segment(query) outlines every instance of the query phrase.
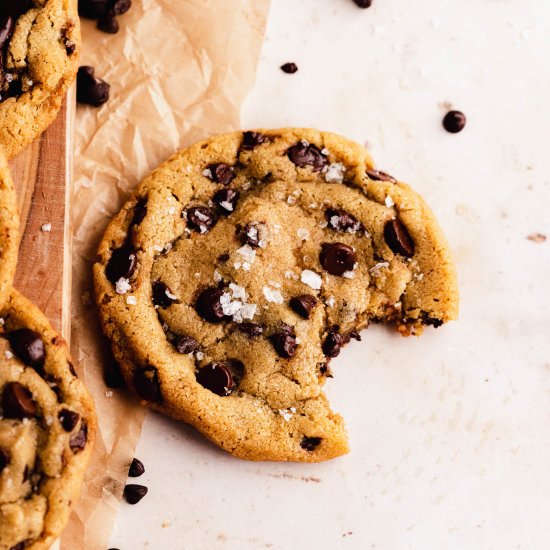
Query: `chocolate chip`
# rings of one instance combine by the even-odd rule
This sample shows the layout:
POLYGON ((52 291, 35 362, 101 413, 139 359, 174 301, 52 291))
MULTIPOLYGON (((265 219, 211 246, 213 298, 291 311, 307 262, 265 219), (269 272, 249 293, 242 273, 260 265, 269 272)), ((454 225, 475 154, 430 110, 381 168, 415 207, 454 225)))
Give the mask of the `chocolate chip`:
POLYGON ((249 322, 244 322, 237 325, 237 329, 241 332, 250 337, 256 337, 262 334, 264 330, 263 326, 257 323, 249 322))
POLYGON ((113 251, 106 267, 106 274, 107 278, 111 283, 116 284, 121 278, 128 279, 134 274, 137 264, 137 260, 136 255, 132 248, 127 243, 120 248, 113 250, 113 251))
POLYGON ((339 355, 341 349, 345 342, 341 334, 339 333, 337 328, 334 327, 329 330, 327 335, 322 345, 322 349, 325 356, 333 358, 339 355))
POLYGON ((360 335, 357 331, 354 330, 350 332, 349 333, 347 336, 347 341, 351 340, 349 339, 354 339, 358 341, 362 341, 360 340, 362 339, 360 335))
POLYGON ((287 157, 296 165, 303 168, 307 166, 311 167, 313 171, 320 171, 328 165, 328 159, 316 145, 307 143, 307 142, 303 140, 287 149, 287 157))
POLYGON ((384 237, 387 244, 392 251, 397 254, 400 254, 406 257, 412 257, 414 254, 414 243, 407 230, 403 224, 397 219, 387 221, 384 227, 384 237))
POLYGON ((199 369, 196 374, 196 378, 197 382, 210 391, 222 397, 230 395, 235 388, 236 385, 234 381, 230 366, 225 362, 213 362, 199 369))
POLYGON ((329 226, 339 232, 347 232, 352 234, 361 229, 362 227, 361 223, 346 210, 330 208, 326 210, 325 215, 329 226))
POLYGON ((377 170, 373 169, 366 169, 366 173, 369 178, 376 181, 385 181, 393 183, 397 183, 397 180, 392 176, 382 171, 377 170))
POLYGON ((162 308, 167 308, 173 304, 178 302, 178 300, 167 285, 161 281, 157 280, 152 283, 152 290, 153 304, 162 308))
POLYGON ((242 244, 247 245, 254 247, 259 247, 261 241, 260 232, 262 228, 261 224, 255 223, 247 224, 243 227, 239 225, 237 227, 237 233, 239 237, 242 244))
POLYGON ((363 8, 369 8, 372 4, 372 0, 354 0, 355 3, 358 7, 363 8))
POLYGON ((123 495, 126 501, 130 504, 134 505, 141 501, 143 497, 147 494, 148 490, 146 486, 134 484, 129 484, 124 487, 123 495))
POLYGON ((70 448, 73 452, 77 452, 82 450, 86 447, 87 439, 88 427, 86 422, 82 419, 79 431, 70 439, 69 444, 70 448))
POLYGON ((10 462, 10 455, 8 451, 2 448, 0 448, 0 474, 10 462))
POLYGON ((190 228, 202 234, 206 233, 216 224, 216 219, 212 211, 207 207, 200 206, 189 208, 186 213, 187 215, 187 223, 190 228))
POLYGON ((129 472, 128 473, 129 477, 139 477, 145 473, 145 469, 143 464, 139 459, 135 458, 133 458, 132 462, 129 468, 129 472))
POLYGON ((44 343, 41 337, 38 333, 28 329, 20 329, 9 333, 8 337, 15 353, 23 363, 36 369, 41 370, 44 364, 46 357, 46 353, 44 343))
POLYGON ((223 321, 225 317, 220 299, 224 292, 222 290, 215 287, 210 287, 202 291, 197 300, 195 308, 198 314, 205 320, 209 322, 216 323, 223 321))
POLYGON ((465 127, 466 121, 466 117, 461 111, 452 110, 447 113, 443 119, 442 123, 445 130, 451 133, 457 133, 461 131, 465 127))
POLYGON ((321 442, 322 438, 318 437, 308 437, 304 436, 300 444, 301 447, 307 451, 310 452, 314 451, 318 446, 321 442))
POLYGON ((95 71, 94 67, 84 66, 79 68, 77 75, 77 102, 90 105, 97 107, 101 106, 109 99, 110 87, 108 83, 94 75, 95 71))
POLYGON ((111 0, 112 3, 110 11, 115 15, 119 16, 124 14, 130 9, 131 5, 131 0, 111 0))
POLYGON ((77 413, 68 409, 62 409, 58 414, 59 420, 63 428, 67 432, 71 432, 76 426, 81 416, 77 413))
POLYGON ((133 212, 133 216, 131 224, 132 226, 136 226, 141 224, 147 213, 147 199, 140 199, 134 207, 133 212))
POLYGON ((234 211, 239 197, 239 192, 235 190, 226 188, 225 189, 221 189, 216 192, 213 197, 213 200, 218 206, 221 214, 228 214, 234 211))
POLYGON ((8 43, 13 33, 14 27, 14 23, 13 19, 9 14, 4 16, 0 17, 0 50, 3 50, 8 43))
POLYGON ((0 5, 0 15, 10 15, 15 18, 17 18, 21 15, 26 12, 32 7, 31 0, 2 0, 2 3, 0 5))
POLYGON ((117 19, 114 15, 108 14, 99 19, 97 23, 97 28, 103 32, 111 34, 116 34, 119 30, 119 24, 117 19))
POLYGON ((271 335, 270 339, 278 355, 284 358, 291 358, 295 355, 298 345, 296 341, 296 336, 294 328, 284 323, 278 331, 271 335))
POLYGON ((222 254, 217 257, 219 258, 217 258, 220 263, 224 263, 228 261, 230 257, 230 254, 226 253, 222 253, 222 254))
POLYGON ((298 69, 297 65, 293 62, 288 62, 284 64, 279 68, 283 71, 288 74, 292 74, 297 73, 298 69))
POLYGON ((78 9, 79 15, 86 18, 93 19, 97 19, 101 17, 106 15, 109 9, 111 4, 111 0, 78 0, 78 9))
POLYGON ((235 176, 234 168, 225 163, 215 163, 207 166, 207 168, 211 173, 211 178, 214 182, 219 183, 225 185, 229 185, 235 176))
POLYGON ((26 542, 25 541, 21 541, 23 542, 20 542, 14 546, 9 549, 11 550, 24 550, 25 546, 26 546, 26 542))
POLYGON ((305 319, 310 319, 311 314, 318 302, 317 298, 311 295, 306 294, 294 297, 290 300, 290 307, 299 315, 305 319))
POLYGON ((18 382, 11 382, 6 384, 2 395, 2 402, 3 416, 6 418, 17 419, 21 419, 34 417, 37 411, 37 407, 32 395, 28 389, 18 382))
POLYGON ((341 276, 345 273, 353 270, 358 258, 351 247, 343 243, 336 242, 338 243, 323 243, 320 255, 320 262, 323 268, 332 275, 341 276))
POLYGON ((137 368, 134 373, 134 385, 136 393, 145 400, 153 402, 162 402, 162 397, 158 375, 158 372, 156 368, 152 366, 147 366, 145 367, 137 368))
POLYGON ((269 137, 261 133, 253 131, 247 131, 243 133, 243 138, 241 144, 241 150, 251 150, 258 146, 262 144, 270 141, 269 137))
POLYGON ((178 352, 182 354, 187 354, 192 353, 197 350, 198 346, 198 342, 193 338, 186 335, 182 335, 177 338, 175 342, 175 346, 178 352))

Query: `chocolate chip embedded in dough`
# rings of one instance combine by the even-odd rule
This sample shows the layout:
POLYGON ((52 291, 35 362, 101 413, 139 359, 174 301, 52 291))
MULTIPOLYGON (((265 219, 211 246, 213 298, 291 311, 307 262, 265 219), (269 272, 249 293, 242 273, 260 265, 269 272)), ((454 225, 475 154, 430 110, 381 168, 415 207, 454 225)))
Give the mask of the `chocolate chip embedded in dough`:
POLYGON ((394 177, 389 174, 385 172, 373 169, 366 169, 366 173, 369 178, 376 181, 385 181, 393 183, 397 183, 397 181, 394 177))
POLYGON ((163 281, 157 280, 152 283, 152 294, 153 304, 162 308, 167 308, 173 304, 178 302, 177 297, 173 294, 171 290, 163 281))
POLYGON ((134 373, 134 386, 137 393, 140 397, 148 401, 155 402, 162 402, 162 397, 158 375, 158 371, 154 366, 138 367, 134 373))
POLYGON ((174 344, 178 352, 182 354, 187 354, 192 353, 198 349, 198 342, 193 338, 189 336, 185 335, 179 335, 175 341, 174 344))
POLYGON ((318 437, 308 437, 304 436, 300 444, 301 447, 305 450, 309 452, 313 451, 318 447, 321 442, 322 438, 318 437))
POLYGON ((215 163, 207 166, 207 168, 210 172, 212 181, 219 183, 223 185, 228 185, 235 177, 235 172, 233 167, 225 163, 215 163))
POLYGON ((190 228, 202 234, 207 233, 216 223, 216 218, 213 213, 208 207, 199 206, 190 208, 186 211, 187 219, 187 223, 190 228))
POLYGON ((305 319, 309 319, 318 302, 317 297, 307 294, 294 297, 290 300, 290 307, 300 316, 305 319))
POLYGON ((345 273, 353 270, 357 262, 357 257, 352 247, 340 242, 334 243, 323 243, 320 255, 320 263, 325 270, 332 275, 341 276, 345 273))
POLYGON ((8 451, 6 449, 0 448, 0 475, 4 469, 10 462, 10 455, 8 451))
POLYGON ((76 426, 81 416, 77 413, 68 409, 62 409, 58 414, 59 420, 63 428, 67 432, 71 432, 76 426))
POLYGON ((213 202, 217 204, 220 213, 227 215, 231 213, 235 210, 239 196, 239 192, 235 190, 227 188, 218 190, 213 197, 213 202))
POLYGON ((320 171, 328 165, 328 158, 316 145, 308 143, 304 141, 301 141, 287 149, 287 156, 295 165, 302 168, 311 167, 313 171, 320 171))
POLYGON ((284 324, 275 333, 271 335, 270 339, 278 355, 284 358, 292 358, 295 354, 298 346, 294 329, 290 325, 284 324))
POLYGON ((259 132, 253 131, 244 131, 243 134, 243 138, 241 144, 241 150, 251 150, 262 144, 266 143, 270 141, 269 137, 259 132))
POLYGON ((196 376, 197 382, 210 391, 222 397, 230 395, 235 388, 236 385, 234 381, 230 366, 225 362, 213 362, 198 369, 196 376))
POLYGON ((69 445, 72 451, 76 453, 84 449, 87 443, 88 426, 85 420, 82 420, 78 431, 70 440, 69 445))
POLYGON ((261 336, 264 330, 263 326, 257 323, 249 322, 245 322, 237 324, 237 329, 244 334, 250 337, 256 337, 261 336))
POLYGON ((198 314, 205 320, 212 323, 218 323, 226 319, 220 299, 224 293, 223 290, 214 287, 210 287, 202 291, 197 300, 195 307, 198 314))
POLYGON ((400 254, 406 257, 412 257, 414 254, 414 242, 404 225, 397 219, 387 221, 384 227, 384 237, 387 244, 392 251, 397 254, 400 254))
POLYGON ((345 343, 345 340, 338 330, 334 327, 329 330, 327 335, 322 345, 322 349, 325 356, 332 358, 338 356, 340 352, 342 347, 345 343))
POLYGON ((30 391, 18 382, 10 382, 4 386, 1 402, 3 411, 4 418, 18 419, 31 418, 35 416, 37 411, 37 406, 30 391))
POLYGON ((44 365, 46 357, 46 353, 44 343, 40 335, 36 332, 29 329, 19 329, 8 334, 9 341, 15 353, 24 364, 40 370, 44 365))
POLYGON ((127 244, 113 251, 106 267, 106 276, 111 283, 116 284, 121 278, 128 279, 134 274, 137 264, 137 258, 133 249, 127 244))

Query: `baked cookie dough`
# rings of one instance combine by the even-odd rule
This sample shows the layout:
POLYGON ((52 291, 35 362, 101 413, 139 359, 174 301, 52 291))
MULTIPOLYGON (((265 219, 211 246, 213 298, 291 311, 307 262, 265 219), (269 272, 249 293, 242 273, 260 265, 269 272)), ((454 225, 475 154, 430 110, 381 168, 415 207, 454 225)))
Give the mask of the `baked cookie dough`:
POLYGON ((55 118, 67 89, 74 80, 78 66, 80 39, 80 29, 77 8, 77 0, 9 0, 0 4, 0 145, 4 146, 8 158, 12 158, 19 151, 43 132, 55 118))
POLYGON ((457 317, 458 297, 455 272, 445 240, 428 206, 407 186, 375 168, 365 148, 338 135, 305 129, 242 131, 214 137, 181 151, 151 174, 110 224, 100 245, 94 271, 97 302, 103 325, 127 383, 148 406, 191 424, 222 448, 239 457, 254 460, 322 461, 348 452, 348 443, 342 417, 332 412, 321 388, 331 373, 329 361, 371 321, 394 323, 403 334, 419 333, 424 325, 437 326, 457 317))
POLYGON ((67 523, 72 504, 77 499, 83 475, 91 453, 96 427, 93 403, 85 387, 76 376, 65 342, 33 304, 14 290, 5 306, 0 311, 0 549, 36 550, 49 548, 67 523))
POLYGON ((5 158, 0 146, 0 309, 8 298, 15 270, 18 252, 19 234, 18 235, 19 221, 16 196, 10 172, 5 158))

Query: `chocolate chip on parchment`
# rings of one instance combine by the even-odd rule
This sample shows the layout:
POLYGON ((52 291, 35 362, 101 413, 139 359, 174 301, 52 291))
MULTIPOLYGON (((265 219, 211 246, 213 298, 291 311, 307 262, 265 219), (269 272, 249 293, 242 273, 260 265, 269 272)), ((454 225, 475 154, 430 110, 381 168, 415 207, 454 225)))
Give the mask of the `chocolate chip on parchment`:
POLYGON ((68 409, 62 409, 58 414, 59 422, 60 420, 61 425, 66 432, 71 432, 76 426, 81 416, 77 413, 68 409))
POLYGON ((235 176, 234 168, 225 163, 215 163, 207 166, 207 168, 210 172, 212 181, 219 183, 223 185, 229 185, 235 176))
POLYGON ((362 225, 355 217, 345 210, 329 208, 325 211, 325 216, 329 226, 336 231, 343 232, 354 233, 361 229, 362 225))
POLYGON ((239 192, 235 190, 227 188, 218 190, 213 197, 213 202, 217 204, 219 208, 220 213, 225 214, 229 214, 234 211, 239 197, 239 192))
POLYGON ((456 110, 452 110, 447 113, 443 119, 442 123, 445 130, 450 133, 457 133, 463 130, 465 126, 466 122, 466 116, 461 112, 456 110))
POLYGON ((95 68, 88 66, 81 66, 78 71, 77 76, 77 102, 90 105, 97 107, 101 106, 109 99, 110 85, 103 80, 95 76, 95 68))
POLYGON ((159 280, 157 280, 152 283, 152 292, 153 304, 162 308, 166 308, 179 301, 177 298, 172 292, 170 288, 163 282, 159 280))
POLYGON ((241 150, 251 150, 258 146, 262 144, 270 141, 269 137, 259 132, 253 131, 244 131, 243 134, 243 138, 241 144, 241 150))
POLYGON ((36 332, 29 329, 19 329, 8 334, 8 338, 16 354, 23 363, 37 369, 41 369, 45 363, 46 353, 44 343, 40 335, 36 332))
POLYGON ((376 181, 385 181, 393 183, 397 183, 396 178, 385 172, 379 170, 371 169, 366 169, 366 173, 369 178, 376 181))
POLYGON ((303 168, 308 166, 312 168, 313 171, 320 171, 328 165, 328 161, 327 157, 316 145, 307 143, 307 142, 303 140, 287 149, 287 157, 297 166, 303 168))
POLYGON ((294 297, 290 300, 290 307, 299 315, 305 319, 309 319, 313 310, 316 306, 318 301, 316 297, 312 295, 304 294, 306 295, 302 295, 294 297))
POLYGON ((141 501, 143 497, 147 494, 148 490, 147 486, 135 484, 129 484, 124 487, 123 495, 126 501, 130 504, 134 505, 141 501))
POLYGON ((295 333, 294 328, 284 323, 279 330, 271 335, 270 339, 278 355, 284 358, 292 358, 295 354, 298 346, 295 333))
POLYGON ((222 397, 230 395, 235 388, 236 385, 229 364, 225 362, 213 362, 198 369, 196 376, 197 382, 210 391, 222 397))
POLYGON ((186 211, 187 219, 187 223, 190 228, 202 234, 207 233, 216 223, 216 218, 211 210, 207 207, 200 206, 190 208, 186 211))
POLYGON ((80 428, 76 434, 70 439, 69 444, 71 450, 75 453, 84 449, 87 443, 87 439, 88 427, 86 421, 82 420, 81 423, 80 428))
POLYGON ((281 65, 280 69, 284 72, 288 74, 293 74, 297 72, 298 70, 298 66, 293 62, 288 62, 282 65, 281 65))
POLYGON ((113 250, 113 251, 106 267, 106 276, 111 283, 116 284, 121 278, 128 279, 134 274, 137 264, 137 258, 133 249, 127 244, 125 244, 120 248, 113 250))
POLYGON ((327 335, 322 345, 322 349, 325 356, 332 358, 338 356, 345 341, 341 334, 339 333, 337 328, 334 327, 329 330, 327 335))
POLYGON ((257 323, 249 322, 245 322, 237 324, 237 329, 244 334, 250 337, 256 337, 262 334, 264 330, 263 326, 257 323))
POLYGON ((4 469, 10 462, 10 455, 8 451, 2 448, 0 448, 0 475, 4 469))
POLYGON ((34 417, 37 411, 37 407, 32 395, 28 389, 18 382, 11 382, 5 385, 1 401, 4 418, 21 419, 34 417))
POLYGON ((117 17, 109 13, 104 16, 98 19, 97 28, 105 33, 114 34, 118 33, 119 29, 119 25, 117 17))
POLYGON ((357 257, 352 247, 349 246, 343 243, 335 242, 337 243, 323 243, 320 255, 320 262, 323 268, 332 275, 341 276, 345 273, 353 270, 357 261, 357 257))
POLYGON ((300 444, 301 447, 307 451, 310 452, 314 451, 318 446, 321 442, 322 438, 318 437, 310 437, 304 436, 300 444))
POLYGON ((195 308, 198 314, 205 320, 209 322, 216 323, 223 321, 225 316, 220 300, 224 292, 222 290, 215 287, 210 287, 202 291, 197 300, 195 308))
POLYGON ((387 244, 394 253, 400 254, 406 257, 412 257, 414 254, 414 243, 410 235, 404 225, 397 219, 387 221, 384 227, 384 237, 387 244))
POLYGON ((153 402, 162 402, 162 397, 158 375, 158 372, 156 368, 152 366, 143 367, 137 368, 134 373, 134 386, 137 394, 145 400, 153 402))
POLYGON ((143 464, 139 459, 135 458, 134 457, 129 468, 128 476, 131 477, 139 477, 145 473, 145 469, 143 464))
POLYGON ((174 345, 178 352, 182 354, 187 354, 192 353, 197 350, 198 346, 198 342, 193 338, 189 336, 185 335, 179 335, 175 341, 174 345))

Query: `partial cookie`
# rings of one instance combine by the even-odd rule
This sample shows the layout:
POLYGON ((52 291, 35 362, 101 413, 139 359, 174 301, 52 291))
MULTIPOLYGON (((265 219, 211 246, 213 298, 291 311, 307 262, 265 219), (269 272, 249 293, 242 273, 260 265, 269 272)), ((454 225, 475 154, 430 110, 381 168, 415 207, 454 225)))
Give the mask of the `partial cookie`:
POLYGON ((78 66, 80 42, 80 29, 76 0, 11 0, 0 4, 0 145, 4 146, 7 156, 11 158, 43 132, 56 117, 67 89, 74 80, 78 66))
POLYGON ((455 272, 444 237, 426 203, 406 185, 375 169, 366 149, 337 135, 302 129, 282 129, 235 133, 214 137, 178 153, 145 180, 109 226, 99 248, 99 258, 94 267, 96 296, 105 333, 110 339, 128 386, 149 406, 190 423, 217 444, 238 457, 254 460, 322 461, 349 451, 342 417, 332 412, 322 391, 332 357, 370 321, 394 322, 402 333, 419 332, 425 324, 437 326, 457 317, 458 297, 455 272))
POLYGON ((0 309, 8 297, 10 292, 17 261, 19 238, 18 230, 19 228, 19 222, 16 196, 13 183, 7 162, 0 148, 0 309))
POLYGON ((59 535, 67 523, 72 505, 78 497, 84 471, 89 460, 96 429, 95 413, 91 398, 83 384, 77 379, 65 342, 33 304, 14 290, 4 308, 0 310, 0 549, 47 549, 59 535))

